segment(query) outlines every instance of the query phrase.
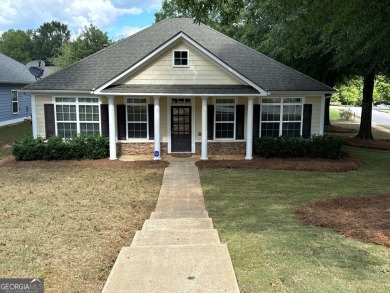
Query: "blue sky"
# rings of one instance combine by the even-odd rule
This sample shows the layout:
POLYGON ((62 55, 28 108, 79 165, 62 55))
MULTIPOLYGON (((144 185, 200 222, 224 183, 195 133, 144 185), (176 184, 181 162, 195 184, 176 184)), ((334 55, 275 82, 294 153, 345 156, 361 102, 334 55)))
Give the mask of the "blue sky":
POLYGON ((77 36, 84 27, 92 24, 96 26, 101 30, 108 33, 110 39, 119 39, 130 35, 154 23, 154 13, 161 8, 161 0, 0 0, 0 34, 10 29, 21 30, 36 29, 45 22, 50 22, 53 20, 59 21, 68 25, 73 37, 77 36))

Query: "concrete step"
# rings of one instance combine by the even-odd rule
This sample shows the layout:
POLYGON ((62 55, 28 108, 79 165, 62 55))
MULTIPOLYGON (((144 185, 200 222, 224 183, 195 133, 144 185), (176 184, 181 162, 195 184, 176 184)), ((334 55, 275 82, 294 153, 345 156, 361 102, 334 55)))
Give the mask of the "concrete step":
POLYGON ((158 212, 152 212, 150 218, 151 219, 166 219, 185 218, 209 218, 208 213, 208 212, 204 210, 202 211, 178 211, 158 212))
POLYGON ((220 244, 220 241, 218 233, 216 229, 202 229, 198 230, 188 230, 166 231, 137 231, 135 235, 130 247, 145 246, 177 245, 196 244, 220 244))
POLYGON ((172 199, 165 199, 159 198, 156 207, 155 211, 158 212, 176 211, 180 211, 205 210, 205 208, 204 199, 178 199, 180 198, 172 199))
POLYGON ((226 245, 220 244, 216 245, 186 245, 146 247, 124 247, 119 254, 102 292, 105 293, 126 293, 130 292, 145 293, 194 293, 198 292, 207 293, 239 293, 239 289, 226 245))
POLYGON ((213 224, 211 218, 180 218, 176 219, 147 219, 144 223, 143 228, 142 226, 142 231, 157 231, 155 230, 164 231, 180 230, 197 229, 213 229, 213 224))
POLYGON ((203 199, 203 193, 201 189, 200 188, 188 189, 166 188, 162 187, 160 191, 159 198, 164 198, 162 199, 169 198, 174 198, 193 199, 191 198, 199 199, 203 199))

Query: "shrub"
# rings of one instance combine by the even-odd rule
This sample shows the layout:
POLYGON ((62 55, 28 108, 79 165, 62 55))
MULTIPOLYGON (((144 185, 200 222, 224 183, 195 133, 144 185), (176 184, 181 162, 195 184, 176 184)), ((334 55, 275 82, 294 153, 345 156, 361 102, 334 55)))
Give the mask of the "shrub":
POLYGON ((340 119, 343 120, 352 120, 353 113, 352 111, 348 109, 349 110, 340 109, 339 111, 340 119))
POLYGON ((328 136, 314 136, 308 139, 300 137, 285 137, 281 136, 276 138, 270 137, 266 137, 254 138, 253 149, 255 155, 267 158, 275 157, 284 158, 295 158, 299 157, 314 158, 324 158, 328 159, 339 160, 341 155, 342 139, 328 136))
POLYGON ((75 159, 79 160, 86 159, 100 159, 108 156, 109 148, 109 143, 107 138, 97 135, 93 135, 87 136, 82 134, 65 140, 58 136, 52 136, 45 141, 40 137, 36 138, 28 137, 16 142, 12 145, 12 153, 15 157, 16 160, 68 160, 75 159))

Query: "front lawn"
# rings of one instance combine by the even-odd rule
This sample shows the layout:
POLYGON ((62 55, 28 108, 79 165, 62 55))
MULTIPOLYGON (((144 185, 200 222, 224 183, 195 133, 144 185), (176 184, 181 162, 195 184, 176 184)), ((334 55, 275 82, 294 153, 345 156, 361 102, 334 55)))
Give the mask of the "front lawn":
POLYGON ((341 173, 235 169, 201 169, 201 178, 207 209, 223 242, 227 243, 242 293, 256 292, 390 292, 390 249, 384 246, 366 243, 339 235, 334 230, 304 225, 297 217, 295 213, 299 206, 312 200, 327 199, 342 196, 353 196, 357 197, 372 196, 389 192, 390 156, 389 152, 361 149, 347 148, 348 152, 359 157, 364 163, 360 170, 341 173))
POLYGON ((129 246, 136 230, 141 229, 144 221, 155 208, 165 165, 161 163, 150 162, 149 167, 154 163, 156 168, 145 169, 137 162, 102 161, 28 162, 5 161, 0 166, 0 274, 1 278, 45 278, 45 292, 100 292, 121 247, 129 246))

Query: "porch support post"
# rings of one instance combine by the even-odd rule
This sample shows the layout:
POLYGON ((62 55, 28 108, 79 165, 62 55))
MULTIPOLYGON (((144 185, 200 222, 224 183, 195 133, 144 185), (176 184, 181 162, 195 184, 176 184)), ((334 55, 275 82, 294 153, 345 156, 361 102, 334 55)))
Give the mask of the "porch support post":
POLYGON ((161 150, 160 131, 160 97, 158 96, 154 96, 154 149, 155 153, 158 152, 158 156, 155 155, 155 156, 154 157, 155 160, 161 160, 161 150))
POLYGON ((109 160, 115 160, 117 159, 116 148, 116 141, 115 120, 116 122, 115 116, 114 97, 109 95, 108 99, 109 121, 109 136, 110 156, 109 160))
POLYGON ((206 96, 202 96, 202 122, 201 149, 201 160, 208 160, 208 144, 207 140, 208 136, 207 127, 207 101, 208 97, 206 96))
POLYGON ((320 129, 319 134, 322 135, 324 134, 324 129, 325 113, 325 95, 322 95, 321 99, 320 122, 320 129))
POLYGON ((35 95, 31 95, 31 110, 32 128, 32 133, 34 138, 37 138, 38 134, 37 129, 36 108, 36 100, 35 95))
POLYGON ((247 125, 246 138, 246 155, 245 159, 250 161, 253 157, 252 158, 253 140, 253 111, 254 97, 248 97, 248 103, 247 120, 246 127, 247 125))

